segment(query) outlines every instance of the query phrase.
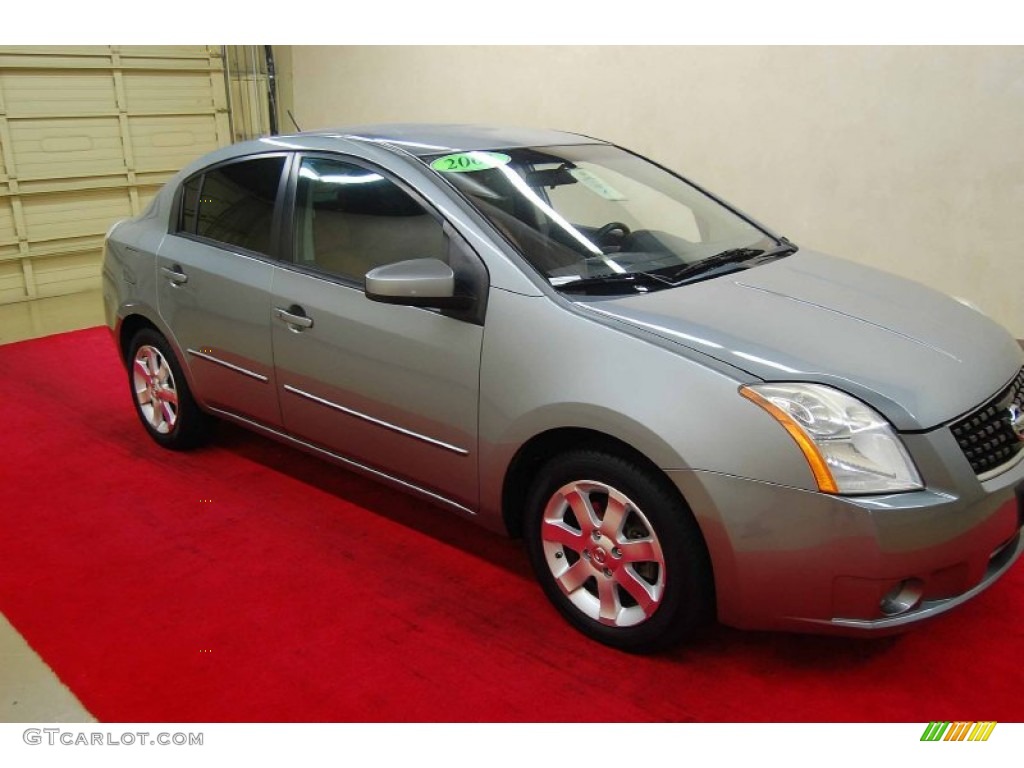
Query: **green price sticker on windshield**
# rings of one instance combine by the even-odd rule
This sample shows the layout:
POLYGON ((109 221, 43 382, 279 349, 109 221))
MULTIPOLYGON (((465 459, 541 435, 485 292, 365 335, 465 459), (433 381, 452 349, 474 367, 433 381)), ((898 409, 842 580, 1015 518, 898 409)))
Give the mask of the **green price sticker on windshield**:
POLYGON ((434 170, 446 173, 472 172, 491 169, 506 165, 512 160, 509 156, 501 153, 491 152, 474 151, 447 155, 436 159, 429 165, 434 170))

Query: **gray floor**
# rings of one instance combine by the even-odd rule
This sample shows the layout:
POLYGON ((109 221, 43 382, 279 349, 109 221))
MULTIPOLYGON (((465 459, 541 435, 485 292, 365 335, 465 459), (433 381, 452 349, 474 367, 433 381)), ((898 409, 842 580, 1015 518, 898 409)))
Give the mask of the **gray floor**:
POLYGON ((0 614, 0 722, 96 722, 74 695, 31 648, 5 617, 0 614))

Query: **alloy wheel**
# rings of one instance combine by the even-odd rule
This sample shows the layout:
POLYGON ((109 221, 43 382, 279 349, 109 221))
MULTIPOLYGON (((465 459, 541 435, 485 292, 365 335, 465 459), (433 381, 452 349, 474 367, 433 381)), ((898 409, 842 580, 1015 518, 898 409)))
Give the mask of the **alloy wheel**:
POLYGON ((575 607, 591 619, 612 627, 633 627, 649 619, 659 607, 664 596, 666 575, 665 558, 654 528, 639 507, 624 494, 611 486, 597 481, 582 480, 568 483, 557 490, 547 504, 542 518, 540 535, 544 559, 557 585, 575 607))
POLYGON ((160 434, 169 434, 174 428, 178 418, 178 395, 173 374, 167 361, 159 349, 150 345, 143 345, 138 348, 135 355, 132 368, 133 388, 140 411, 151 428, 160 434))

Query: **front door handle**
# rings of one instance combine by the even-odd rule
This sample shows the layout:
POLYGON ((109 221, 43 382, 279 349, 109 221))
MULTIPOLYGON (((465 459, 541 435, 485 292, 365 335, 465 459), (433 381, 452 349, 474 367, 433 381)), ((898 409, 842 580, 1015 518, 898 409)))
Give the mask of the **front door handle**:
POLYGON ((171 267, 161 267, 161 273, 174 285, 182 285, 188 282, 188 277, 183 271, 179 264, 175 264, 171 267))
POLYGON ((306 316, 304 310, 297 305, 293 305, 288 308, 275 307, 274 315, 285 323, 290 326, 291 330, 298 332, 299 329, 307 329, 313 327, 314 323, 312 318, 306 316))

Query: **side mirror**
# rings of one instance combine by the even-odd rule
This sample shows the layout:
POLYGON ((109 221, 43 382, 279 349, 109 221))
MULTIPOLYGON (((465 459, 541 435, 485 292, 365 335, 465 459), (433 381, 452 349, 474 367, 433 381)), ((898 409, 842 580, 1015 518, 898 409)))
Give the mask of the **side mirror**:
POLYGON ((425 258, 402 261, 379 266, 366 273, 364 280, 365 295, 371 300, 386 303, 445 309, 468 309, 474 301, 470 296, 456 296, 454 272, 449 265, 435 258, 425 258))

